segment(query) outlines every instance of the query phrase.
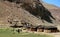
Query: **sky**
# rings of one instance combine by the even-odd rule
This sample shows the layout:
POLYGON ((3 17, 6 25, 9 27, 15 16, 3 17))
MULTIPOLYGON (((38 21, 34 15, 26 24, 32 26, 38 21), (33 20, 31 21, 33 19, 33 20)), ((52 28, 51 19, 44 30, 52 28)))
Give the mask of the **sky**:
POLYGON ((43 0, 44 2, 55 5, 59 7, 60 7, 60 0, 43 0))

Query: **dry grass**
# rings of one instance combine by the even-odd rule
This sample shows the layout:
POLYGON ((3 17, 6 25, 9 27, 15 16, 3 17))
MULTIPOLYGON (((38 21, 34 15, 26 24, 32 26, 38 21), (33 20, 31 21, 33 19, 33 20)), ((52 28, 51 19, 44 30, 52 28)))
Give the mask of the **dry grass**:
POLYGON ((0 37, 52 37, 48 35, 42 35, 38 34, 30 33, 23 32, 19 33, 11 31, 13 29, 0 29, 0 37))

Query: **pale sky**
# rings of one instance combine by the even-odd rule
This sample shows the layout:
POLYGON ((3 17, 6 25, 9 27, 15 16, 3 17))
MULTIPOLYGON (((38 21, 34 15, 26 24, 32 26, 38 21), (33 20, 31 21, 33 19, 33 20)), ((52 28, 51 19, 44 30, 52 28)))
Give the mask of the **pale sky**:
POLYGON ((55 5, 59 7, 60 7, 60 0, 43 0, 44 2, 55 5))

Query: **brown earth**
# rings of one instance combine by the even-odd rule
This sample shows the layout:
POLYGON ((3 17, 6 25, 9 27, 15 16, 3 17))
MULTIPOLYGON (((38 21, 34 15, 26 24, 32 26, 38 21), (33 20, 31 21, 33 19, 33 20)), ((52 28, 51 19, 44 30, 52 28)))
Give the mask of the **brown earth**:
MULTIPOLYGON (((0 25, 4 27, 6 27, 7 25, 7 27, 11 25, 8 23, 9 18, 13 19, 12 18, 15 20, 15 19, 20 21, 23 20, 31 24, 36 25, 49 25, 47 26, 51 25, 56 26, 60 26, 60 8, 50 4, 44 3, 42 3, 45 8, 49 10, 47 11, 50 11, 51 15, 55 18, 55 20, 51 18, 51 19, 53 23, 50 23, 47 21, 45 19, 43 23, 42 20, 38 18, 32 14, 28 11, 20 7, 20 5, 17 9, 18 3, 17 5, 14 3, 12 3, 7 1, 3 2, 5 1, 0 1, 0 25)), ((20 22, 19 24, 21 24, 20 22)), ((47 13, 46 12, 46 14, 47 14, 47 13)))

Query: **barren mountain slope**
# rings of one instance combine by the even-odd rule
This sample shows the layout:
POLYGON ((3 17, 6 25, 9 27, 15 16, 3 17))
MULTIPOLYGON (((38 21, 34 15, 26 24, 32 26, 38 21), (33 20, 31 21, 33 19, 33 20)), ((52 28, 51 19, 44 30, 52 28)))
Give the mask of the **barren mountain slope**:
POLYGON ((37 25, 59 25, 60 21, 59 23, 60 19, 60 9, 57 7, 47 4, 43 4, 51 13, 52 15, 56 20, 51 19, 53 20, 53 23, 46 22, 46 20, 43 24, 42 20, 33 15, 27 11, 21 8, 17 8, 16 5, 16 4, 9 2, 1 2, 0 0, 0 25, 5 26, 10 26, 8 22, 8 18, 11 18, 16 19, 20 21, 23 20, 30 23, 30 24, 37 25))
MULTIPOLYGON (((40 20, 34 16, 26 11, 20 8, 15 8, 17 7, 10 6, 7 4, 3 2, 4 3, 0 2, 0 8, 1 6, 0 15, 0 21, 1 19, 0 25, 1 23, 5 25, 5 23, 8 24, 8 19, 8 18, 12 17, 10 18, 21 20, 19 21, 24 20, 32 24, 37 24, 41 22, 42 21, 38 21, 40 20)), ((12 4, 11 3, 11 5, 12 5, 12 4)), ((8 25, 8 26, 9 26, 10 25, 8 25)))
POLYGON ((56 21, 60 21, 60 7, 57 7, 57 6, 45 3, 43 3, 44 7, 46 7, 51 13, 56 20, 56 21))

